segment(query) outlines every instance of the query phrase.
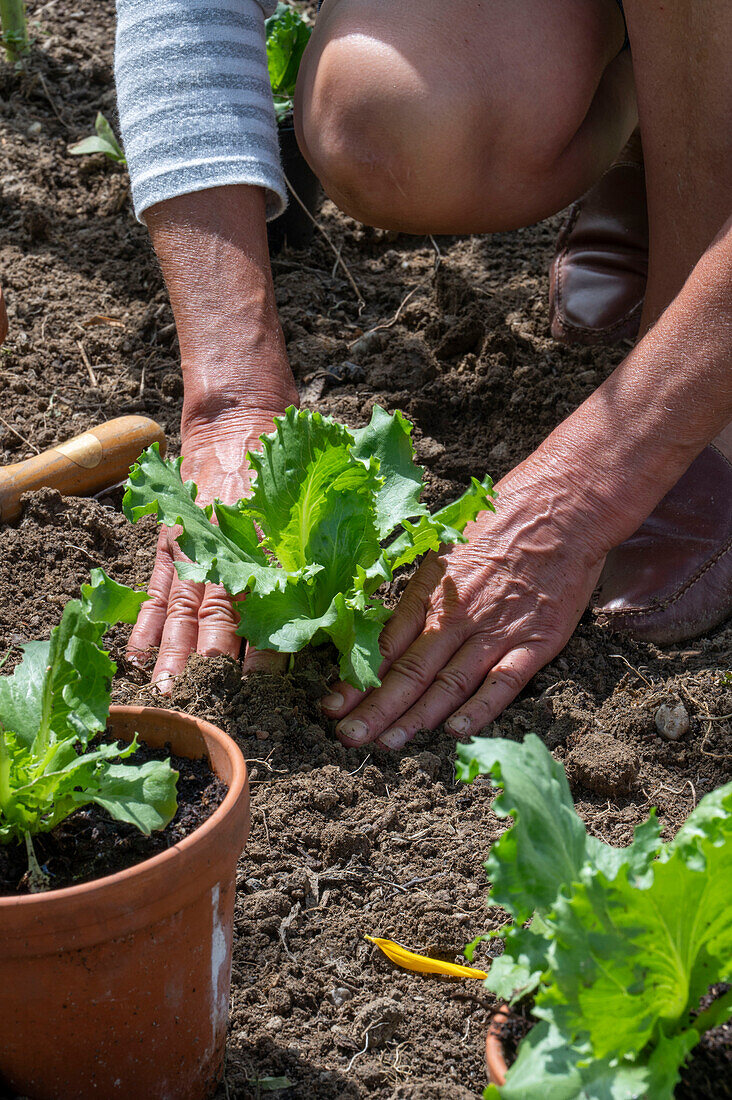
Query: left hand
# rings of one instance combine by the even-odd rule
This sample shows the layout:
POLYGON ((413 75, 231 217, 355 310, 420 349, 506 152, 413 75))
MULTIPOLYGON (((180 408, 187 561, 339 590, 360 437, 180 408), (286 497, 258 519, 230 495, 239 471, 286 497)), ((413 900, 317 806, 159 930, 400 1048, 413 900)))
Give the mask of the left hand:
POLYGON ((321 703, 328 716, 341 719, 337 727, 338 738, 348 746, 374 742, 381 748, 399 749, 422 728, 433 729, 443 721, 454 735, 474 735, 496 718, 539 670, 566 645, 597 583, 609 542, 600 519, 587 513, 586 504, 573 494, 574 476, 561 477, 535 454, 497 485, 496 514, 484 513, 466 529, 469 542, 425 558, 379 638, 384 661, 380 670, 381 686, 366 695, 340 682, 321 703))

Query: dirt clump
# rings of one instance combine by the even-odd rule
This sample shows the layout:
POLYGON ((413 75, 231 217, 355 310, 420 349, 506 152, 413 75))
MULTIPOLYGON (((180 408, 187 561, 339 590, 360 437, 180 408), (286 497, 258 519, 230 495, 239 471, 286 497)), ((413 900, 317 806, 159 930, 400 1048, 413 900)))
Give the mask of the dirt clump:
POLYGON ((640 769, 640 762, 635 751, 608 735, 591 733, 584 736, 566 757, 566 769, 571 785, 584 787, 602 796, 611 797, 626 795, 631 791, 640 769))

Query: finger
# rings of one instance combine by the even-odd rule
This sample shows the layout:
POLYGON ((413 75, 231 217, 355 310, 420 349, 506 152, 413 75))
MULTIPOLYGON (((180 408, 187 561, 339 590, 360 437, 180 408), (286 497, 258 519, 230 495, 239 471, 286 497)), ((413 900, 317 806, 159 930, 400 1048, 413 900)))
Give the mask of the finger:
POLYGON ((144 665, 149 657, 150 650, 160 644, 168 609, 170 590, 175 574, 173 560, 168 549, 167 534, 165 540, 161 531, 157 549, 155 562, 148 588, 149 599, 142 604, 136 624, 130 636, 127 648, 127 656, 135 664, 144 665))
POLYGON ((248 644, 243 667, 244 673, 255 672, 284 672, 287 666, 289 654, 279 653, 269 650, 258 650, 248 644))
MULTIPOLYGON (((390 667, 419 636, 424 627, 429 599, 435 583, 431 575, 420 577, 419 571, 407 586, 394 613, 387 622, 379 637, 379 648, 383 657, 378 673, 379 679, 383 680, 390 667)), ((337 719, 348 714, 371 693, 362 692, 341 680, 332 686, 330 693, 321 699, 321 706, 328 716, 337 719)))
POLYGON ((393 663, 380 687, 374 691, 337 725, 336 731, 340 740, 346 745, 361 745, 373 740, 390 727, 424 694, 441 668, 445 666, 463 642, 463 634, 443 626, 440 630, 428 629, 393 663))
POLYGON ((163 694, 169 694, 171 689, 171 679, 182 673, 189 655, 196 647, 198 628, 198 613, 204 593, 204 584, 181 580, 176 573, 171 584, 167 613, 167 617, 163 628, 159 654, 151 680, 163 694))
POLYGON ((529 643, 507 652, 491 670, 482 685, 469 701, 460 707, 447 720, 445 724, 449 732, 459 736, 476 735, 489 724, 513 701, 535 674, 555 655, 538 643, 529 643))
POLYGON ((476 635, 469 639, 446 665, 437 672, 432 684, 414 706, 399 718, 398 725, 393 726, 380 736, 376 742, 377 747, 389 749, 400 749, 421 729, 434 729, 459 707, 468 700, 479 687, 502 651, 484 637, 476 635))
POLYGON ((232 599, 221 585, 207 584, 198 611, 198 627, 196 650, 199 654, 210 656, 225 654, 235 658, 239 656, 242 639, 236 632, 239 624, 239 616, 233 605, 232 599))

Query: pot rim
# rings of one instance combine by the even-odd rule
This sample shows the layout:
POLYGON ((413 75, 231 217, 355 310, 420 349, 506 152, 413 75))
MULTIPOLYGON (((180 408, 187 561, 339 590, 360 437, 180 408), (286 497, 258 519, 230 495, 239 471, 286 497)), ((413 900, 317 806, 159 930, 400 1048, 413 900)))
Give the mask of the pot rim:
POLYGON ((503 1051, 503 1043, 501 1037, 501 1028, 509 1019, 510 1010, 507 1003, 502 1003, 491 1019, 486 1036, 486 1062, 490 1082, 499 1087, 505 1085, 506 1075, 508 1068, 503 1051))
MULTIPOLYGON (((233 739, 212 724, 187 713, 166 708, 115 705, 110 708, 110 718, 126 719, 133 725, 143 716, 148 720, 158 718, 186 727, 192 726, 227 758, 231 768, 227 794, 211 816, 186 837, 166 850, 125 869, 87 882, 42 893, 0 898, 0 916, 6 924, 4 931, 17 931, 25 941, 25 953, 33 954, 30 941, 35 937, 31 923, 41 927, 53 914, 57 917, 66 910, 74 914, 73 926, 78 936, 99 923, 101 909, 112 907, 123 922, 126 915, 122 901, 122 892, 137 889, 145 900, 133 910, 141 918, 145 909, 155 906, 157 899, 147 893, 154 881, 171 872, 180 888, 181 909, 186 899, 208 887, 210 875, 205 875, 193 882, 180 877, 190 868, 192 849, 198 860, 202 844, 209 852, 205 868, 214 872, 212 881, 218 881, 219 860, 227 854, 221 851, 218 839, 211 835, 220 831, 222 824, 228 832, 232 822, 239 817, 239 804, 245 799, 248 805, 248 782, 246 765, 241 751, 233 739), (85 913, 89 919, 77 919, 85 913)), ((240 846, 231 861, 235 863, 241 850, 240 846)), ((212 770, 216 770, 208 752, 212 770)))

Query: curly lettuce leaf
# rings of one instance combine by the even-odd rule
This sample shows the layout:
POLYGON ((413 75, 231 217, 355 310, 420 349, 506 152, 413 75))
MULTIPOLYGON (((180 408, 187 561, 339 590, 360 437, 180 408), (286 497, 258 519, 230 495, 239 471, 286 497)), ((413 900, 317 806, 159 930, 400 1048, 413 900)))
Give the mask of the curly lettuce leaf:
POLYGON ((484 1100, 647 1100, 672 1100, 674 1087, 678 1079, 678 1068, 698 1040, 696 1033, 688 1031, 670 1038, 663 1037, 647 1059, 633 1062, 627 1060, 591 1057, 585 1046, 574 1044, 556 1027, 542 1020, 521 1041, 516 1060, 507 1072, 505 1085, 499 1088, 493 1084, 483 1091, 484 1100))
POLYGON ((727 812, 710 818, 703 801, 680 843, 672 843, 654 864, 651 880, 638 887, 625 866, 612 882, 601 871, 584 875, 568 897, 559 897, 550 918, 552 933, 551 976, 538 995, 535 1015, 556 1023, 566 1032, 587 1035, 598 1058, 625 1052, 639 1055, 648 1043, 662 1034, 690 1025, 690 1015, 711 984, 730 980, 732 971, 732 783, 711 796, 716 807, 727 812))
POLYGON ((503 905, 522 923, 535 911, 529 929, 516 925, 502 933, 505 951, 493 964, 485 984, 506 1001, 536 990, 535 1014, 541 1021, 523 1041, 504 1088, 487 1090, 486 1095, 531 1100, 651 1096, 671 1100, 681 1064, 705 1030, 732 1016, 732 996, 722 997, 700 1016, 695 1015, 700 999, 712 984, 731 980, 732 968, 732 783, 706 796, 671 843, 662 844, 655 814, 636 828, 632 845, 619 850, 589 836, 575 811, 563 770, 535 735, 528 736, 523 744, 496 739, 480 739, 458 747, 458 776, 467 782, 485 772, 502 792, 494 802, 495 813, 514 822, 492 850, 486 868, 492 883, 491 900, 503 905))
POLYGON ((99 801, 118 819, 133 822, 145 831, 166 825, 176 811, 175 790, 177 775, 167 762, 154 762, 155 767, 118 764, 134 752, 137 744, 122 747, 101 742, 90 748, 90 741, 105 728, 109 713, 110 681, 116 667, 101 643, 104 633, 115 622, 133 623, 146 595, 113 582, 101 569, 94 569, 89 584, 82 586, 82 599, 69 601, 48 642, 34 642, 24 646, 24 658, 12 675, 0 678, 0 844, 51 829, 81 805, 99 801))
POLYGON ((154 444, 132 468, 124 501, 125 514, 133 521, 153 512, 161 523, 183 527, 177 541, 191 562, 175 563, 180 577, 223 584, 231 596, 247 599, 239 603, 240 632, 255 646, 289 653, 331 639, 340 653, 341 677, 361 689, 377 685, 381 659, 377 640, 390 612, 373 596, 380 584, 392 580, 394 568, 443 543, 464 541, 463 527, 483 509, 492 507, 491 479, 475 480, 462 498, 431 516, 420 500, 423 472, 414 462, 410 423, 399 413, 391 415, 375 405, 369 425, 354 431, 321 414, 292 407, 275 420, 275 431, 261 437, 262 450, 247 455, 255 478, 251 496, 229 506, 217 502, 204 510, 195 505, 196 485, 181 482, 179 461, 162 461, 154 444), (386 550, 381 542, 401 528, 386 550))
POLYGON ((311 33, 310 27, 304 22, 300 13, 287 4, 279 2, 275 11, 265 22, 266 48, 269 77, 275 104, 276 114, 279 122, 291 110, 297 77, 303 53, 311 33))
POLYGON ((251 517, 246 514, 236 517, 232 508, 216 503, 218 527, 211 523, 213 506, 200 507, 196 504, 197 486, 191 481, 183 482, 180 473, 181 459, 162 459, 158 444, 154 442, 131 468, 123 501, 123 512, 130 521, 136 522, 145 515, 154 514, 160 523, 172 527, 180 525, 183 529, 176 539, 184 554, 193 560, 189 563, 176 563, 180 575, 186 579, 201 581, 207 580, 224 585, 229 593, 237 595, 252 588, 267 593, 284 588, 289 578, 287 572, 272 565, 260 545, 258 536, 251 517))

